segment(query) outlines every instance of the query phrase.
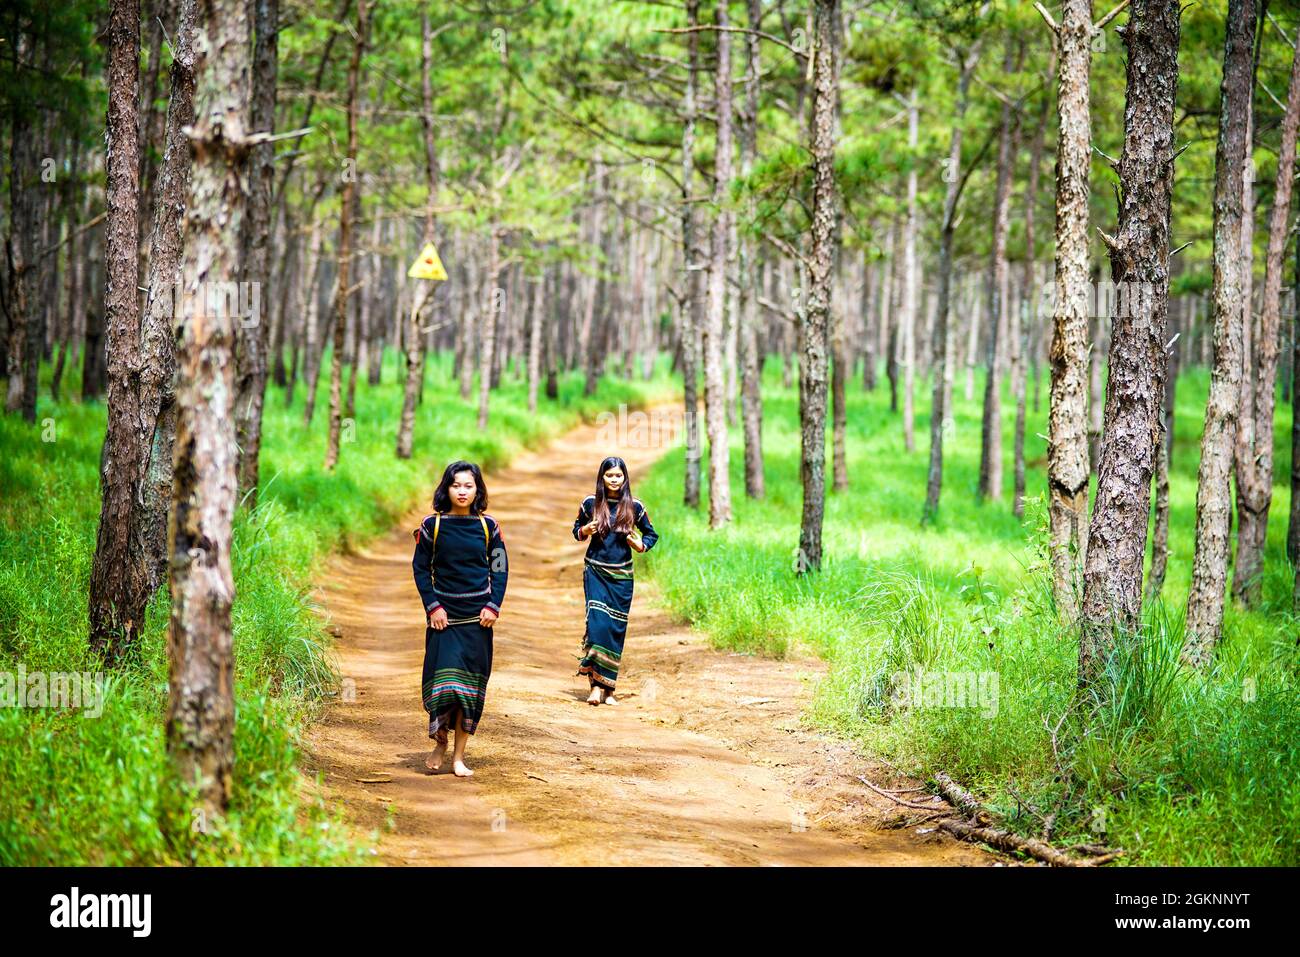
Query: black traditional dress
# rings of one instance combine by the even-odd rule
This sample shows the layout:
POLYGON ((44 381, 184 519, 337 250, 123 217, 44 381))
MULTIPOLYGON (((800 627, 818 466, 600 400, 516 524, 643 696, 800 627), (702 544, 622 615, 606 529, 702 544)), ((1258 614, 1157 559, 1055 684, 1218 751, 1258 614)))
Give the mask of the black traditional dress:
MULTIPOLYGON (((587 675, 592 685, 614 691, 620 666, 633 592, 633 566, 632 549, 628 543, 629 532, 611 531, 605 534, 596 533, 590 538, 585 559, 583 580, 586 606, 586 626, 578 674, 587 675)), ((635 529, 647 551, 654 545, 658 538, 643 504, 634 498, 635 529)), ((580 529, 592 521, 595 495, 584 499, 573 527, 574 539, 581 540, 580 529)), ((617 510, 619 497, 606 498, 612 516, 617 510)))
POLYGON ((454 728, 457 711, 462 713, 465 732, 473 734, 482 715, 492 660, 492 629, 479 625, 479 614, 486 607, 499 614, 507 583, 508 563, 499 525, 491 516, 442 514, 427 516, 415 531, 416 544, 413 562, 414 576, 427 616, 440 607, 446 610, 448 625, 441 631, 426 626, 426 646, 422 677, 422 702, 429 715, 429 736, 445 740, 447 728, 454 728))

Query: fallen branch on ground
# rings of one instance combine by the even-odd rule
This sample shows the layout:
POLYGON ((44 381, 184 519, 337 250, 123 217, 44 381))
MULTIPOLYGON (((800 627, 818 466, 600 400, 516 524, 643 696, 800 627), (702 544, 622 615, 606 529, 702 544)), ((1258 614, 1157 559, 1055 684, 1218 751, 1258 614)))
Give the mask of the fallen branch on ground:
POLYGON ((998 828, 973 825, 951 818, 939 822, 939 829, 960 839, 984 843, 1001 851, 1022 853, 1055 866, 1069 867, 1090 866, 1092 862, 1070 857, 1064 852, 1033 838, 1023 838, 998 828))
POLYGON ((936 773, 935 780, 939 787, 941 793, 948 802, 963 812, 969 817, 981 822, 989 818, 989 814, 971 793, 956 783, 949 775, 941 771, 936 773))
POLYGON ((1019 853, 1053 866, 1070 867, 1093 867, 1108 863, 1122 855, 1124 851, 1093 844, 1077 844, 1065 849, 1058 848, 1039 839, 1022 837, 1004 829, 992 826, 993 816, 973 795, 944 772, 940 771, 933 776, 941 794, 955 810, 965 814, 969 820, 962 820, 954 816, 943 816, 943 810, 901 799, 889 790, 878 787, 862 775, 856 775, 857 779, 874 792, 901 806, 916 810, 932 812, 927 820, 938 817, 937 828, 958 839, 984 844, 1007 853, 1019 853), (1086 858, 1072 857, 1069 852, 1082 852, 1093 856, 1086 858))

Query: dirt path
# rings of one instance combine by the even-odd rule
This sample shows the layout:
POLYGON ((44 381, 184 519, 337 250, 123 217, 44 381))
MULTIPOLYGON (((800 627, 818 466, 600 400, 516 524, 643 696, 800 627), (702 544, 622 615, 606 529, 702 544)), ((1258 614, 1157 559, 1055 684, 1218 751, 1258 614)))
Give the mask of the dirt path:
POLYGON ((585 680, 574 676, 583 617, 581 571, 584 546, 572 541, 569 528, 601 454, 613 450, 627 458, 634 480, 665 450, 657 447, 609 449, 597 426, 583 426, 489 478, 490 513, 500 521, 512 564, 508 592, 495 633, 494 665, 484 718, 466 759, 477 775, 471 780, 426 773, 423 761, 429 745, 419 694, 424 627, 411 573, 412 530, 425 512, 414 513, 390 535, 331 564, 318 595, 335 627, 344 696, 309 734, 305 771, 324 775, 327 799, 343 802, 355 827, 379 833, 379 857, 387 864, 868 864, 989 864, 991 857, 920 828, 880 830, 881 819, 893 812, 853 778, 869 766, 846 745, 801 728, 799 715, 823 666, 813 659, 770 661, 712 651, 700 636, 670 621, 645 580, 637 583, 617 706, 589 707, 585 680))

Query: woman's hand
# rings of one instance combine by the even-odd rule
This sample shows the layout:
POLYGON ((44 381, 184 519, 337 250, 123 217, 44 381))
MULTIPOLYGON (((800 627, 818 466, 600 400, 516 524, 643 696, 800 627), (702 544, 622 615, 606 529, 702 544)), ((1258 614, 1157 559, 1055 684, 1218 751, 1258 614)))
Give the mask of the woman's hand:
POLYGON ((440 606, 428 615, 429 626, 435 630, 441 631, 447 627, 448 621, 446 609, 440 606))
POLYGON ((635 530, 627 535, 627 543, 631 548, 639 553, 644 553, 646 550, 642 537, 638 531, 635 530))
POLYGON ((597 522, 594 520, 581 527, 581 534, 584 539, 592 537, 598 530, 597 522))
POLYGON ((480 611, 479 622, 482 627, 491 628, 499 616, 498 613, 489 608, 485 607, 480 611))

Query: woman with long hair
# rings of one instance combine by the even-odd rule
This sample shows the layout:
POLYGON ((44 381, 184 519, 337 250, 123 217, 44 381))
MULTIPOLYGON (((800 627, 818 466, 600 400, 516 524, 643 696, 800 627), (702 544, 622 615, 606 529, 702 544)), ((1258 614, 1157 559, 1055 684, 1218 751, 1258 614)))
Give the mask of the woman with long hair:
POLYGON ((633 497, 629 472, 623 459, 611 456, 604 459, 597 470, 594 494, 583 500, 573 527, 573 535, 577 541, 588 540, 583 577, 586 606, 586 625, 578 674, 588 676, 591 688, 588 704, 617 704, 615 693, 633 592, 633 551, 643 553, 653 547, 658 538, 644 505, 633 497))
POLYGON ((474 774, 464 763, 465 746, 481 720, 492 662, 492 628, 499 615, 507 584, 508 562, 499 524, 485 512, 489 497, 479 466, 462 460, 448 465, 433 497, 434 513, 426 517, 415 531, 414 578, 427 615, 426 644, 422 676, 422 701, 429 718, 428 736, 436 743, 425 764, 432 772, 440 770, 446 755, 449 728, 456 730, 452 769, 459 778, 474 774))

